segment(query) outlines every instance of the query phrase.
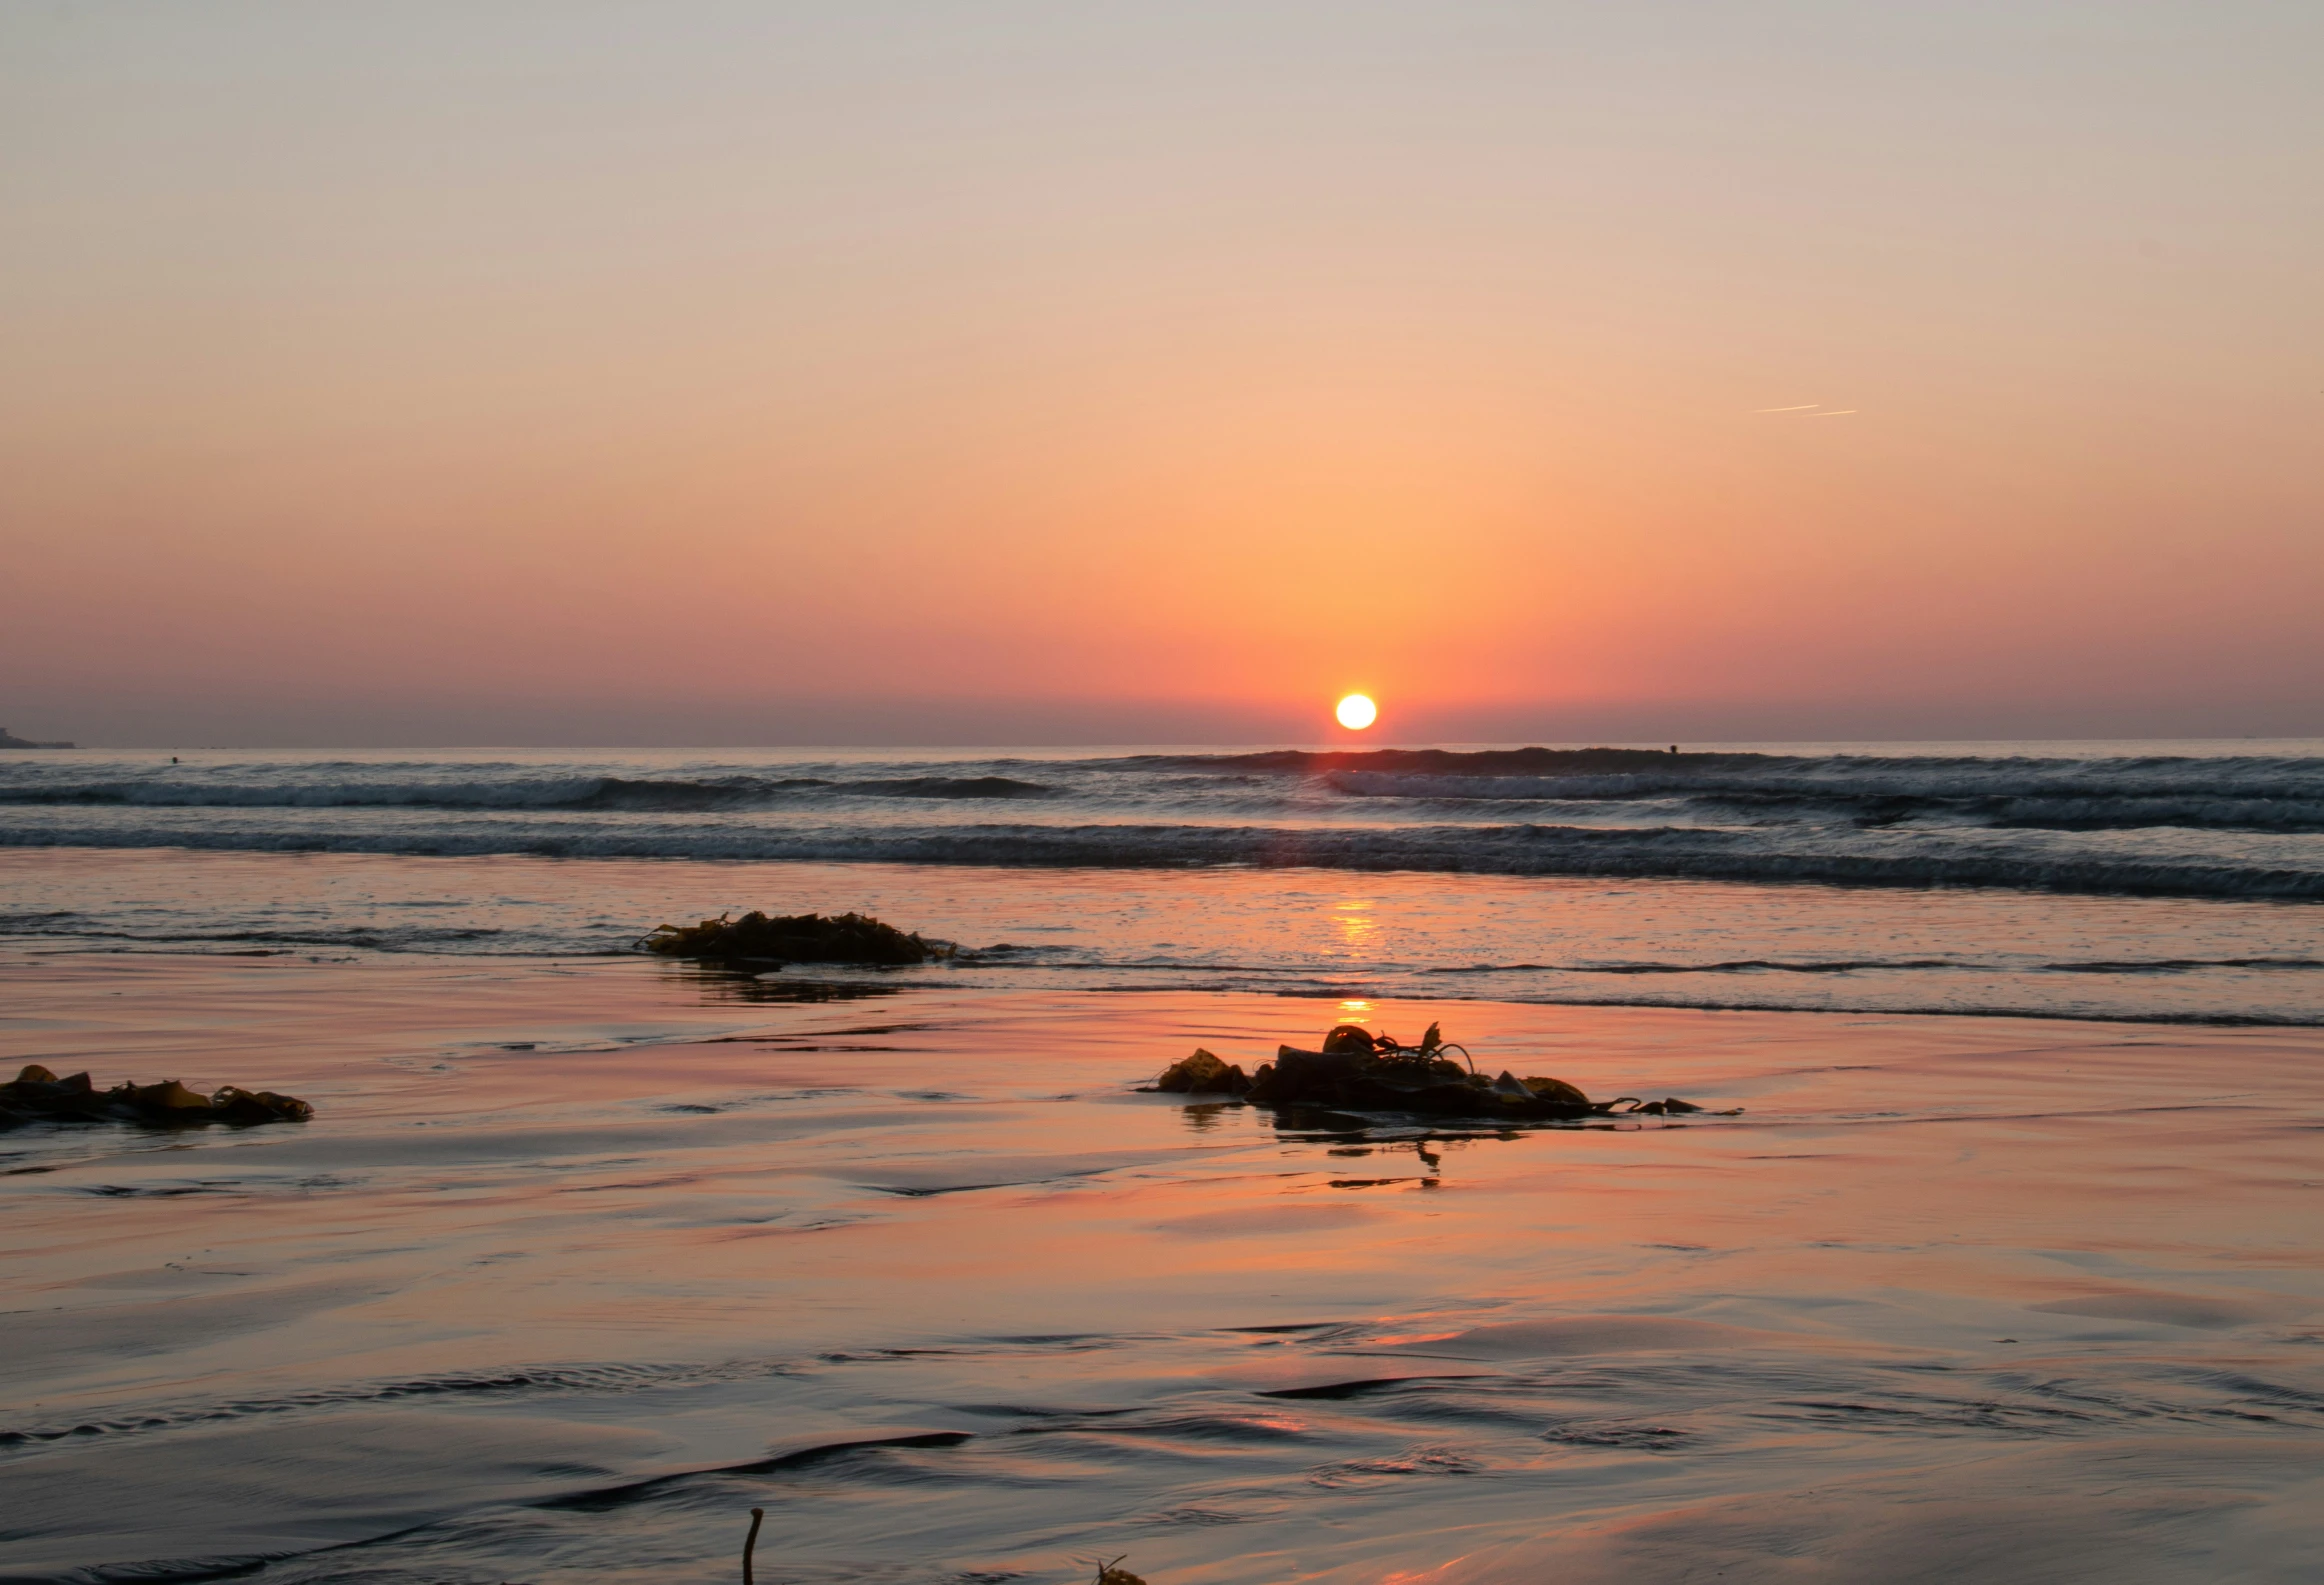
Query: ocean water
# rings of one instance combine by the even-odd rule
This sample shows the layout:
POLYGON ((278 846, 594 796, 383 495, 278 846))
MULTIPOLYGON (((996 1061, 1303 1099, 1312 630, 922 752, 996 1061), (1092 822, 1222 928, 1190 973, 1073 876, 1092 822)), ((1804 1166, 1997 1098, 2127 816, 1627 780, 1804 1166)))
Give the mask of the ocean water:
POLYGON ((182 754, 28 751, 0 756, 0 937, 64 946, 542 955, 618 953, 653 923, 735 910, 867 910, 968 949, 919 981, 1000 989, 1212 989, 1314 995, 2301 1023, 2324 1017, 2324 741, 2118 744, 1764 745, 1697 750, 898 752, 182 754))
POLYGON ((733 1581, 749 1508, 766 1509, 756 1577, 780 1585, 1077 1585, 1120 1554, 1152 1585, 1858 1585, 1858 1581, 2289 1585, 2324 1572, 2324 743, 1745 748, 1708 752, 504 755, 0 755, 0 1056, 97 1078, 277 1088, 316 1104, 311 1123, 208 1131, 29 1122, 0 1132, 0 1584, 242 1579, 286 1585, 733 1581), (1249 1066, 1344 1019, 1411 1037, 1435 1020, 1489 1069, 1559 1076, 1595 1095, 1683 1096, 1727 1114, 1504 1129, 1140 1093, 1196 1042, 1249 1066), (952 960, 908 970, 707 971, 634 951, 653 924, 747 909, 868 912, 961 944, 952 960))

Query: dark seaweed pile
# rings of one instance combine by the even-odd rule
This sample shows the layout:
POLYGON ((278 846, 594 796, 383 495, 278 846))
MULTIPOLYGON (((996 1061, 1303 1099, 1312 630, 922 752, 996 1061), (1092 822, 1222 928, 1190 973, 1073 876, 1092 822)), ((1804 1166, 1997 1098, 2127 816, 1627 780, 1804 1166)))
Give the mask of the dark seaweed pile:
POLYGON ((690 926, 662 925, 636 944, 644 950, 665 956, 724 961, 845 963, 884 966, 904 966, 952 956, 954 944, 927 939, 863 914, 772 916, 755 910, 737 919, 723 916, 690 926))
POLYGON ((173 1079, 145 1085, 126 1082, 104 1091, 97 1090, 87 1072, 60 1078, 40 1064, 25 1065, 17 1079, 0 1086, 0 1128, 41 1120, 80 1122, 120 1121, 162 1126, 196 1125, 216 1122, 243 1124, 308 1120, 314 1109, 306 1101, 268 1091, 249 1091, 228 1085, 206 1096, 173 1079))
POLYGON ((1556 1078, 1502 1073, 1490 1079, 1446 1054, 1465 1049, 1443 1042, 1434 1023, 1417 1046, 1409 1046, 1351 1024, 1329 1030, 1318 1052, 1281 1045, 1275 1060, 1249 1075, 1203 1048, 1166 1069, 1151 1088, 1160 1092, 1225 1094, 1270 1107, 1322 1107, 1353 1111, 1382 1111, 1534 1121, 1564 1121, 1636 1113, 1659 1115, 1701 1112, 1703 1108, 1675 1097, 1646 1101, 1632 1095, 1592 1102, 1579 1088, 1556 1078))

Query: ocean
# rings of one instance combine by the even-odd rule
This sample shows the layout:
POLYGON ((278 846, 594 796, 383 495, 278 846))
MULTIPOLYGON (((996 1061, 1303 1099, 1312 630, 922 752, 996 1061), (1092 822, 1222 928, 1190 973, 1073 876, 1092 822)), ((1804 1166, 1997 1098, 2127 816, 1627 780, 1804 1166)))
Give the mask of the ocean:
POLYGON ((0 755, 0 1051, 60 1074, 279 1090, 312 1102, 312 1121, 198 1129, 20 1120, 0 1137, 0 1584, 724 1585, 760 1508, 755 1577, 772 1585, 1083 1585, 1115 1557, 1151 1585, 1937 1585, 2288 1584, 2324 1574, 2324 742, 1411 751, 269 753, 32 751, 0 755), (1344 1021, 1412 1039, 1434 1022, 1484 1071, 1559 1077, 1598 1098, 1680 1096, 1708 1110, 1537 1125, 1249 1104, 1145 1088, 1198 1044, 1249 1068, 1344 1021), (701 967, 635 951, 653 925, 749 909, 866 912, 961 945, 952 959, 906 970, 701 967))
POLYGON ((1748 745, 1674 753, 1627 749, 812 752, 63 753, 0 755, 0 847, 13 848, 0 935, 93 945, 541 954, 620 952, 652 924, 734 911, 869 911, 969 949, 922 978, 1017 988, 1212 989, 1524 1001, 2312 1023, 2324 1010, 2324 740, 2126 744, 1748 745))

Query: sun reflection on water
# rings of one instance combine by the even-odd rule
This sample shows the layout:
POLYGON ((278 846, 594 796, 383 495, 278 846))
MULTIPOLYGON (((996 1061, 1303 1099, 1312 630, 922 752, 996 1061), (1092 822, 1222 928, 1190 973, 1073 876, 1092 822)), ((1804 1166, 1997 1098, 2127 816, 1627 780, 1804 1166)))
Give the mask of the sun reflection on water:
POLYGON ((1371 898, 1351 899, 1340 901, 1332 910, 1332 921, 1338 932, 1337 946, 1342 954, 1353 957, 1369 957, 1375 949, 1380 929, 1379 921, 1372 915, 1376 904, 1371 898))

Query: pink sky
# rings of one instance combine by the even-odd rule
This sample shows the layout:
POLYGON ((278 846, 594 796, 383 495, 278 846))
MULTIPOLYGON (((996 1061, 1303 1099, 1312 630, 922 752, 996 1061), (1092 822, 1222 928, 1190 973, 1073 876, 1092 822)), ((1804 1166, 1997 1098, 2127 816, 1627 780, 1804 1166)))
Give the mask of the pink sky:
POLYGON ((27 734, 127 743, 1239 741, 1322 737, 1332 697, 1362 687, 1383 702, 1382 737, 1433 740, 2324 733, 2324 101, 2311 82, 2324 11, 2276 6, 1317 4, 753 6, 23 7, 0 19, 0 206, 9 215, 0 375, 0 722, 27 734))

